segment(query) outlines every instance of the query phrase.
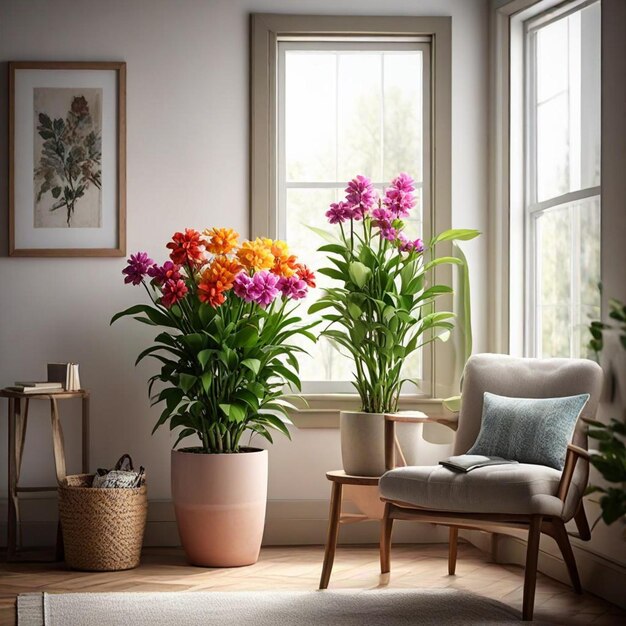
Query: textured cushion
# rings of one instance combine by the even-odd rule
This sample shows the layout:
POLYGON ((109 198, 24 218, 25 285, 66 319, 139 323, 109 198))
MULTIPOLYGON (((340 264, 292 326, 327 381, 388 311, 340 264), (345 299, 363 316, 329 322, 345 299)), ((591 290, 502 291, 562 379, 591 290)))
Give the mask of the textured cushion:
POLYGON ((413 466, 398 468, 385 473, 380 480, 380 493, 383 498, 406 503, 423 509, 472 513, 540 514, 548 516, 563 517, 563 502, 556 496, 562 472, 544 465, 520 464, 482 467, 467 473, 458 473, 441 466, 413 466))
POLYGON ((477 440, 467 454, 475 455, 496 456, 525 463, 545 465, 562 471, 564 463, 567 445, 571 440, 576 422, 584 406, 589 398, 589 394, 557 398, 516 398, 501 396, 486 392, 484 394, 481 428, 477 440))

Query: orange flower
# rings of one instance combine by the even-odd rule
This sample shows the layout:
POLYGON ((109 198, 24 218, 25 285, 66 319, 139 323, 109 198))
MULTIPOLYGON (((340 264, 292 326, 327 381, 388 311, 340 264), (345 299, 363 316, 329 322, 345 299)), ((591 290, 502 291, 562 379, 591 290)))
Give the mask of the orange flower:
POLYGON ((198 286, 198 297, 201 302, 206 303, 215 308, 223 304, 226 299, 224 293, 225 289, 221 283, 208 280, 201 280, 198 286))
POLYGON ((226 228, 214 228, 210 229, 205 229, 202 234, 208 238, 207 245, 207 250, 213 254, 222 255, 228 254, 237 247, 238 243, 239 234, 232 229, 226 228))
POLYGON ((316 288, 315 275, 305 264, 297 264, 296 269, 298 276, 301 280, 305 281, 308 287, 316 288))
POLYGON ((205 247, 205 242, 201 237, 200 233, 193 229, 185 229, 185 233, 178 232, 173 235, 172 240, 166 247, 172 250, 170 257, 175 264, 182 265, 188 263, 192 265, 201 264, 204 259, 205 247))
POLYGON ((216 283, 220 282, 225 292, 232 288, 235 276, 241 271, 242 267, 240 263, 234 259, 230 259, 224 255, 216 256, 208 268, 203 271, 201 280, 216 283))
POLYGON ((298 264, 296 256, 292 255, 275 257, 274 265, 271 272, 282 277, 288 278, 292 276, 296 273, 298 264))
POLYGON ((236 254, 238 259, 245 268, 257 271, 267 269, 271 269, 274 263, 274 257, 267 242, 272 240, 263 240, 258 238, 253 241, 244 241, 236 254))

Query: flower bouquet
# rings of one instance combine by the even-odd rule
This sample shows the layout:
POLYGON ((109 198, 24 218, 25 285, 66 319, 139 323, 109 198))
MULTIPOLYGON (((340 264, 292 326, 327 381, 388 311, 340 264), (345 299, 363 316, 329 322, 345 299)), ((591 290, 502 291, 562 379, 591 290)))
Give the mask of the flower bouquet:
POLYGON ((170 429, 181 428, 175 447, 181 439, 197 434, 204 453, 238 452, 244 432, 256 433, 272 442, 271 429, 290 435, 278 413, 286 414, 289 402, 281 397, 285 383, 300 389, 296 353, 303 349, 290 342, 299 334, 315 340, 309 330, 314 324, 302 325, 300 318, 293 315, 294 302, 306 296, 309 287, 315 286, 315 275, 290 253, 284 241, 266 239, 238 242, 239 235, 231 229, 211 228, 201 233, 191 229, 175 233, 168 245, 170 259, 161 265, 154 263, 144 251, 131 256, 124 271, 125 283, 144 286, 150 299, 150 304, 139 304, 115 315, 110 323, 124 316, 131 316, 143 323, 164 328, 155 338, 155 344, 142 352, 135 363, 150 355, 161 363, 160 371, 149 380, 149 394, 157 380, 166 385, 153 399, 154 404, 166 403, 154 430, 169 420, 170 429))
MULTIPOLYGON (((449 256, 436 257, 435 250, 438 244, 455 240, 471 240, 479 234, 476 230, 461 229, 447 230, 425 242, 421 238, 411 239, 405 234, 405 221, 415 205, 414 180, 408 174, 400 173, 380 197, 367 177, 360 175, 348 183, 345 200, 330 205, 326 215, 330 224, 338 226, 338 236, 314 229, 329 242, 318 250, 327 254, 329 265, 317 271, 335 280, 337 284, 325 290, 324 295, 309 308, 309 313, 323 312, 322 318, 329 323, 321 333, 353 359, 355 368, 353 383, 359 395, 362 413, 357 414, 356 429, 363 429, 367 419, 362 414, 381 414, 397 411, 400 393, 406 379, 402 374, 403 364, 411 354, 436 338, 446 339, 453 326, 453 312, 435 310, 434 303, 441 295, 452 293, 452 287, 442 284, 429 284, 432 270, 442 264, 463 264, 462 260, 449 256)), ((346 450, 350 445, 344 438, 342 414, 342 448, 344 452, 344 469, 349 473, 376 475, 385 469, 381 459, 372 460, 382 455, 382 419, 376 420, 375 444, 380 450, 378 455, 369 450, 364 455, 365 465, 360 469, 355 466, 346 467, 346 450)), ((364 437, 362 430, 358 436, 362 441, 364 437)))

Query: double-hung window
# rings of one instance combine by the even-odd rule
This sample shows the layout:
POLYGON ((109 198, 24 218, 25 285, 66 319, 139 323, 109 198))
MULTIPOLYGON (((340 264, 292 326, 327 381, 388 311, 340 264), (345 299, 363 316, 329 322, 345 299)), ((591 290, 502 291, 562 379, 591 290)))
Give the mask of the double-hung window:
POLYGON ((578 357, 587 355, 589 321, 600 317, 600 104, 600 1, 590 2, 573 2, 534 17, 524 22, 525 58, 525 146, 524 155, 526 258, 525 267, 526 287, 525 334, 527 355, 541 357, 578 357))
MULTIPOLYGON (((450 18, 339 17, 321 16, 255 15, 252 21, 251 199, 252 235, 283 238, 303 262, 315 270, 327 263, 317 248, 326 243, 308 227, 332 229, 324 215, 331 203, 343 199, 347 182, 359 173, 370 178, 381 193, 400 172, 407 172, 415 179, 417 202, 407 223, 408 234, 425 239, 450 226, 450 63, 450 18)), ((336 394, 353 395, 351 362, 323 338, 313 346, 307 345, 310 355, 299 360, 304 393, 321 402, 326 398, 326 410, 347 406, 336 394)), ((427 346, 405 363, 404 374, 419 383, 406 389, 409 395, 426 398, 454 392, 444 348, 438 362, 434 350, 427 346), (436 384, 438 370, 444 373, 436 384)), ((331 280, 318 273, 318 286, 303 305, 302 314, 331 280)), ((444 267, 436 279, 450 281, 444 267)))

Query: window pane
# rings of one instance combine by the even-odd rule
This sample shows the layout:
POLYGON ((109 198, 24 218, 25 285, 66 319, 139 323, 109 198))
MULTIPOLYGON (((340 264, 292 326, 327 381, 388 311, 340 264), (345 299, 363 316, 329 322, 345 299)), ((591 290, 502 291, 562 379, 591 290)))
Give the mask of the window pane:
POLYGON ((539 357, 564 356, 584 357, 589 355, 586 347, 589 340, 588 327, 590 321, 600 317, 600 294, 598 286, 600 279, 600 199, 596 196, 577 203, 562 206, 543 212, 536 220, 537 274, 535 322, 536 330, 536 352, 539 357))
POLYGON ((598 2, 538 29, 535 36, 535 99, 532 104, 536 121, 531 131, 535 133, 536 161, 533 165, 536 173, 536 200, 540 202, 568 192, 600 185, 600 3, 598 2))
POLYGON ((335 105, 336 63, 334 55, 301 51, 288 51, 285 57, 285 139, 286 181, 333 181, 336 176, 336 109, 335 105))
MULTIPOLYGON (((366 43, 361 50, 352 45, 321 43, 317 45, 284 43, 284 85, 279 85, 280 110, 284 115, 283 124, 279 119, 279 144, 285 152, 279 179, 283 182, 279 192, 281 234, 301 260, 315 270, 327 263, 323 254, 318 254, 315 249, 325 242, 305 226, 309 225, 329 229, 325 215, 329 203, 343 199, 346 183, 357 174, 364 174, 374 181, 380 194, 398 172, 406 171, 415 178, 417 203, 407 223, 406 233, 413 238, 428 236, 423 230, 424 125, 423 90, 424 56, 423 47, 392 46, 388 49, 366 43)), ((312 356, 300 358, 301 376, 307 392, 351 391, 352 361, 338 353, 328 340, 322 339, 313 347, 308 341, 301 344, 312 356)), ((422 377, 422 355, 418 351, 404 364, 403 375, 418 379, 422 377)), ((306 310, 325 287, 333 283, 332 279, 317 274, 318 286, 303 305, 300 315, 306 316, 306 310)))

